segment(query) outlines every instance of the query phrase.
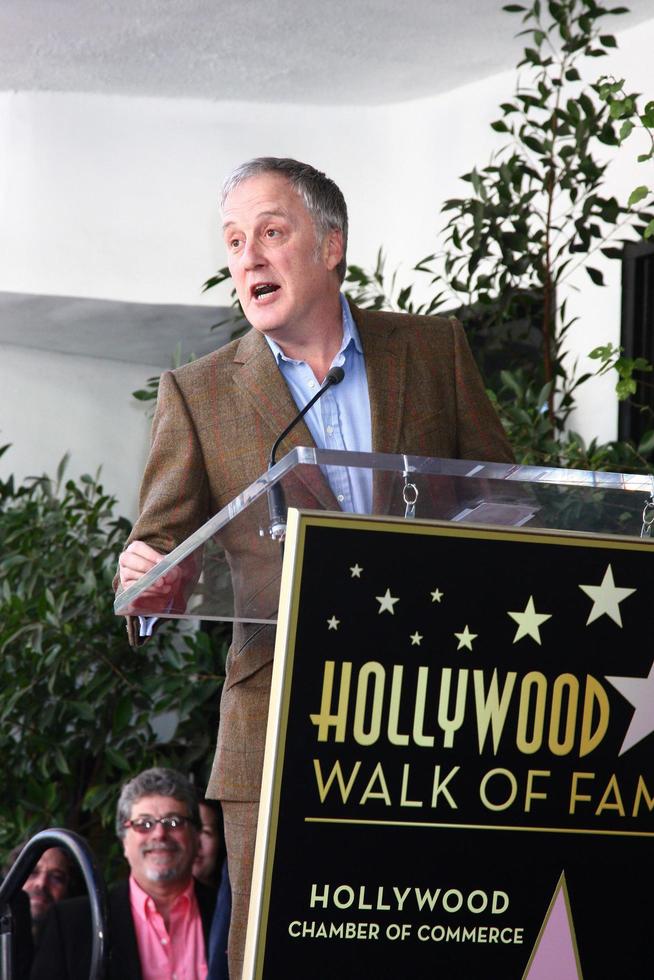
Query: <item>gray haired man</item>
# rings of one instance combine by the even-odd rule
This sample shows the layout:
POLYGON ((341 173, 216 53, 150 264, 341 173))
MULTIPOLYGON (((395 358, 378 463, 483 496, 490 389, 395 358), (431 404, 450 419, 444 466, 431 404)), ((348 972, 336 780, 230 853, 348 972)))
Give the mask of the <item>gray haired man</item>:
MULTIPOLYGON (((246 162, 225 179, 222 198, 223 235, 230 273, 251 331, 221 349, 161 376, 150 453, 141 488, 140 514, 119 563, 120 585, 126 589, 265 471, 274 440, 318 390, 331 367, 343 368, 344 380, 329 390, 282 442, 280 456, 298 446, 342 450, 506 462, 514 459, 500 422, 488 398, 460 324, 450 319, 361 310, 342 294, 348 227, 344 196, 332 180, 312 166, 291 159, 266 157, 246 162)), ((241 977, 275 637, 273 627, 236 623, 222 696, 217 750, 208 793, 222 802, 232 899, 229 953, 230 980, 241 977)), ((325 482, 298 484, 295 507, 378 513, 370 470, 350 468, 346 480, 327 474, 325 482)), ((276 544, 253 533, 237 535, 229 545, 229 562, 242 606, 254 595, 263 606, 277 554, 276 544)), ((270 593, 270 609, 256 619, 275 618, 276 602, 270 593)), ((134 640, 137 621, 133 618, 127 627, 134 640)), ((163 578, 163 594, 175 586, 163 578)))
MULTIPOLYGON (((199 823, 197 796, 193 787, 184 776, 171 769, 155 768, 142 772, 124 785, 117 806, 116 827, 130 871, 129 878, 109 889, 109 980, 205 980, 207 973, 207 944, 215 900, 215 892, 192 879, 191 869, 197 852, 199 823)), ((88 980, 92 939, 89 899, 84 896, 57 903, 48 915, 32 972, 32 980, 88 980)))

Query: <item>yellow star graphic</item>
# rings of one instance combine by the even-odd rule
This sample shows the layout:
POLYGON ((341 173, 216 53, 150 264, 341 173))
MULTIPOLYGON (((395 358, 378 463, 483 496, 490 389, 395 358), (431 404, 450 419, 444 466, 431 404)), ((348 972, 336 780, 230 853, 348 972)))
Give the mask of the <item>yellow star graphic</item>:
POLYGON ((463 632, 459 633, 454 633, 454 635, 459 641, 457 648, 458 651, 464 647, 472 651, 472 641, 477 638, 478 634, 472 634, 469 630, 467 623, 464 628, 463 632))
POLYGON ((527 604, 523 612, 508 612, 507 614, 519 625, 513 641, 515 643, 525 636, 530 635, 540 646, 541 642, 539 627, 546 621, 551 618, 551 614, 540 614, 536 612, 534 605, 533 596, 530 596, 527 604))
POLYGON ((337 630, 340 622, 333 614, 332 617, 327 620, 328 628, 330 630, 337 630))
POLYGON ((619 605, 624 599, 636 591, 632 588, 623 588, 615 586, 611 565, 609 563, 600 586, 584 585, 578 587, 593 600, 593 605, 590 611, 586 624, 587 625, 605 614, 622 628, 622 623, 619 605))
POLYGON ((413 635, 410 636, 411 641, 412 645, 417 645, 419 646, 423 638, 423 636, 416 631, 413 635))
POLYGON ((440 603, 444 595, 439 589, 435 589, 431 594, 432 602, 436 602, 440 603))
POLYGON ((393 615, 394 615, 394 604, 399 601, 399 597, 392 597, 389 588, 388 588, 383 596, 375 596, 376 600, 380 603, 380 607, 378 611, 379 614, 386 611, 393 615))
POLYGON ((360 578, 363 568, 356 563, 355 565, 350 567, 351 577, 354 578, 360 578))

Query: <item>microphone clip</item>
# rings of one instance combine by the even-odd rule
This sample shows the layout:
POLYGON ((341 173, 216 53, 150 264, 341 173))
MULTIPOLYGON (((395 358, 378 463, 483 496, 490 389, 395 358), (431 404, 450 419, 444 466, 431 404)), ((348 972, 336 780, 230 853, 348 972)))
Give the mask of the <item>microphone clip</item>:
POLYGON ((286 534, 286 521, 287 511, 283 487, 279 484, 274 484, 268 490, 268 496, 269 516, 270 520, 269 527, 269 535, 273 540, 283 542, 286 534))

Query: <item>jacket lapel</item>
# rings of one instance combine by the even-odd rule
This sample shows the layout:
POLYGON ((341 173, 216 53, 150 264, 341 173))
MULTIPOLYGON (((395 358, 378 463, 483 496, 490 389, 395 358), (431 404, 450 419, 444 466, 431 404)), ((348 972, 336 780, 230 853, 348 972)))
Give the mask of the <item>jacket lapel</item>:
MULTIPOLYGON (((372 313, 358 309, 350 304, 360 335, 365 358, 371 412, 372 448, 375 453, 397 454, 401 451, 400 440, 404 406, 407 365, 407 342, 402 332, 372 313)), ((396 476, 390 471, 381 470, 373 472, 373 514, 390 514, 396 476)))
POLYGON ((111 953, 108 972, 109 980, 141 980, 142 976, 135 930, 131 911, 128 881, 121 881, 109 892, 110 942, 111 953))
POLYGON ((197 880, 194 880, 195 894, 201 918, 206 951, 208 957, 209 951, 209 939, 217 897, 217 893, 215 889, 207 887, 197 880))
POLYGON ((372 439, 373 453, 398 453, 400 449, 400 439, 405 393, 407 362, 407 343, 401 332, 369 311, 361 310, 350 304, 360 335, 365 358, 371 413, 372 439))
MULTIPOLYGON (((252 328, 238 346, 234 360, 233 380, 252 408, 261 418, 270 435, 270 445, 262 447, 267 457, 277 437, 297 414, 298 410, 264 337, 252 328)), ((301 467, 295 471, 295 475, 309 490, 323 509, 339 510, 338 504, 327 482, 317 467, 301 467)), ((315 443, 305 422, 301 420, 284 439, 276 454, 276 461, 295 448, 303 446, 315 448, 315 443)), ((243 433, 244 438, 248 438, 248 433, 243 433)))

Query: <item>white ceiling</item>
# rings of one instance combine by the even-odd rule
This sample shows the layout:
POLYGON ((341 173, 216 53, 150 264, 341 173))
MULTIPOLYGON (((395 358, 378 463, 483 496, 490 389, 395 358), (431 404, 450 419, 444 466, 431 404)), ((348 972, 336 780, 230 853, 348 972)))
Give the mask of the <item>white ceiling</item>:
MULTIPOLYGON (((513 36, 522 27, 519 16, 501 11, 504 0, 239 0, 229 3, 222 0, 0 0, 0 90, 46 90, 265 102, 372 105, 431 95, 515 66, 523 42, 513 36)), ((626 0, 631 13, 605 19, 607 34, 654 17, 654 0, 626 0)))

